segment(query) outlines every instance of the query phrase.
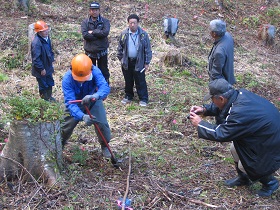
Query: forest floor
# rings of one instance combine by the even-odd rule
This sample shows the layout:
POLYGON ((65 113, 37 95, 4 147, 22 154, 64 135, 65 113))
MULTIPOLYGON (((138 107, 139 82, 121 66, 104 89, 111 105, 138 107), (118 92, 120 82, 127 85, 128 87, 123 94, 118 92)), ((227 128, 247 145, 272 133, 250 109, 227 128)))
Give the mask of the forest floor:
MULTIPOLYGON (((117 158, 121 161, 119 169, 115 169, 112 164, 103 158, 94 131, 80 123, 73 133, 69 143, 63 151, 64 165, 58 185, 50 189, 42 185, 39 189, 34 183, 23 183, 17 180, 0 183, 0 209, 117 209, 117 199, 123 199, 127 188, 132 209, 245 209, 279 209, 280 189, 268 198, 259 198, 255 192, 261 187, 259 182, 247 187, 228 188, 222 184, 224 180, 236 176, 233 161, 229 151, 229 143, 216 143, 199 139, 196 131, 186 118, 192 105, 201 105, 203 96, 207 93, 208 74, 207 69, 207 58, 213 43, 208 30, 209 23, 212 19, 221 18, 227 22, 227 29, 235 39, 235 58, 234 62, 237 81, 236 88, 244 87, 266 98, 280 108, 280 52, 279 48, 280 6, 276 3, 266 4, 264 0, 252 0, 224 1, 224 9, 220 11, 213 0, 196 1, 188 0, 101 0, 101 14, 111 21, 109 56, 111 94, 104 102, 113 137, 110 145, 117 158), (126 18, 133 13, 139 14, 141 20, 140 24, 150 35, 153 53, 153 57, 150 69, 146 74, 150 101, 147 107, 139 107, 137 96, 130 105, 124 105, 120 102, 124 95, 124 82, 119 61, 116 56, 118 38, 122 30, 127 27, 126 18), (257 37, 259 26, 264 23, 274 24, 278 30, 274 47, 266 47, 257 37), (163 38, 163 18, 168 15, 179 18, 180 22, 175 44, 163 38)), ((30 75, 31 63, 26 57, 28 46, 27 29, 29 24, 42 19, 52 26, 51 39, 56 53, 54 97, 63 105, 61 85, 62 76, 69 68, 71 60, 76 54, 83 52, 83 41, 80 31, 80 23, 87 16, 89 1, 73 0, 64 1, 54 0, 32 1, 28 16, 12 2, 1 0, 0 19, 1 30, 0 41, 0 78, 8 77, 1 82, 0 97, 19 94, 24 91, 29 91, 39 98, 36 79, 30 75)), ((8 129, 1 128, 0 142, 3 147, 8 134, 8 129)), ((275 175, 280 180, 279 170, 275 175)))

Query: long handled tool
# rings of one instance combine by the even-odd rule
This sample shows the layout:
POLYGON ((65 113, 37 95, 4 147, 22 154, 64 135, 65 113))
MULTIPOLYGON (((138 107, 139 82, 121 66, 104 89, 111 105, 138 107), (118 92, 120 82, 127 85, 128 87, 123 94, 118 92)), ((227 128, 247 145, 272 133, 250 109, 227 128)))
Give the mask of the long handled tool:
MULTIPOLYGON (((111 161, 113 165, 115 168, 119 168, 119 166, 115 157, 114 156, 113 152, 111 150, 109 145, 106 140, 97 123, 93 123, 96 129, 101 137, 101 138, 108 149, 111 155, 111 161)), ((91 114, 89 109, 87 105, 84 105, 85 109, 87 113, 90 117, 90 118, 94 118, 92 114, 91 114)), ((76 103, 80 103, 83 101, 81 100, 74 100, 67 102, 70 104, 76 103)))

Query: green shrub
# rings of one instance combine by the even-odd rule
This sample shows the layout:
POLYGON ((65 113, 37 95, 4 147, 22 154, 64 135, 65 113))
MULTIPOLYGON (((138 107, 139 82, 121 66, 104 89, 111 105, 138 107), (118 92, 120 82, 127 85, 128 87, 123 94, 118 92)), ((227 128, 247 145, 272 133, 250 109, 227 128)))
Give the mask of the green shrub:
POLYGON ((9 97, 5 99, 1 99, 1 104, 2 104, 1 108, 5 114, 5 117, 3 117, 3 120, 6 116, 6 121, 20 120, 24 120, 35 123, 36 122, 46 122, 58 120, 61 120, 64 112, 59 103, 51 103, 40 98, 36 98, 30 94, 26 94, 26 95, 15 96, 13 97, 9 97))
POLYGON ((2 73, 0 73, 0 82, 2 82, 8 80, 8 76, 2 73))
POLYGON ((84 149, 86 148, 82 147, 75 146, 73 149, 73 153, 72 158, 73 161, 82 165, 85 165, 86 161, 88 157, 88 151, 84 149))
POLYGON ((7 56, 2 58, 1 60, 5 65, 5 67, 9 69, 9 70, 15 68, 20 67, 22 64, 22 62, 24 58, 23 54, 19 53, 17 54, 11 54, 7 56))

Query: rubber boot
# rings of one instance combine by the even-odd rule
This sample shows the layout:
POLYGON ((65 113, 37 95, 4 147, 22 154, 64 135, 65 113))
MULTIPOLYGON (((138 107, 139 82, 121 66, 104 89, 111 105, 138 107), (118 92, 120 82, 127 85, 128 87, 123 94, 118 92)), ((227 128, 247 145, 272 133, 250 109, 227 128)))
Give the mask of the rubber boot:
POLYGON ((48 99, 50 102, 56 102, 56 100, 53 96, 52 98, 52 87, 48 87, 47 91, 48 99))
POLYGON ((48 93, 47 90, 39 90, 40 97, 45 100, 48 101, 49 101, 48 93))
POLYGON ((238 176, 234 178, 227 180, 225 180, 224 184, 227 186, 231 187, 238 186, 247 186, 251 184, 251 182, 248 176, 248 175, 243 172, 238 168, 238 164, 236 163, 235 162, 236 168, 236 170, 238 174, 238 176))
POLYGON ((259 180, 262 184, 262 188, 258 191, 258 195, 264 197, 272 196, 271 195, 272 193, 277 190, 279 186, 279 182, 274 176, 270 175, 265 177, 259 180))

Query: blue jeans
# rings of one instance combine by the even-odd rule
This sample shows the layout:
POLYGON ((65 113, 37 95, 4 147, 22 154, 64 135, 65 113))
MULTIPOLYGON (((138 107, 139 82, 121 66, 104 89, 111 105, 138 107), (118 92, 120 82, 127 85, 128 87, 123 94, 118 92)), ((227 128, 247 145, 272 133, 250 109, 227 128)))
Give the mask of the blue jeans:
POLYGON ((140 71, 135 71, 135 66, 136 60, 132 61, 129 61, 128 64, 128 70, 125 70, 123 67, 122 70, 125 81, 125 97, 131 100, 133 99, 134 95, 133 88, 135 83, 137 93, 140 101, 144 101, 144 102, 148 103, 148 96, 147 85, 145 77, 145 72, 144 70, 141 74, 140 71))

